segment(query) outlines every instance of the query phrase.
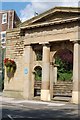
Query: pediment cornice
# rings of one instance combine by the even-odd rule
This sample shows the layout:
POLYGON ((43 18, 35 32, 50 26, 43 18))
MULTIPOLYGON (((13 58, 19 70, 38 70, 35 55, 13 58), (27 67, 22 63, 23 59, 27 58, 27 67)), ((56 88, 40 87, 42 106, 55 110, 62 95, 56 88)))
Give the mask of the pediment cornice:
MULTIPOLYGON (((63 13, 67 16, 67 15, 71 14, 75 14, 74 15, 73 17, 77 17, 79 15, 80 17, 80 7, 56 7, 54 8, 53 8, 41 14, 39 14, 39 15, 32 18, 26 21, 19 25, 21 27, 22 27, 34 24, 42 23, 50 21, 54 21, 60 20, 62 18, 57 18, 58 16, 55 15, 58 15, 59 13, 62 14, 60 13, 64 14, 63 13), (51 18, 53 16, 54 16, 56 17, 54 18, 53 18, 50 20, 48 19, 51 18), (65 14, 65 13, 66 13, 67 14, 65 14), (70 14, 68 14, 68 13, 69 13, 70 14)), ((71 16, 72 15, 70 15, 70 16, 71 16)), ((61 17, 61 16, 60 15, 60 17, 61 17)), ((64 17, 65 19, 65 16, 64 17)))

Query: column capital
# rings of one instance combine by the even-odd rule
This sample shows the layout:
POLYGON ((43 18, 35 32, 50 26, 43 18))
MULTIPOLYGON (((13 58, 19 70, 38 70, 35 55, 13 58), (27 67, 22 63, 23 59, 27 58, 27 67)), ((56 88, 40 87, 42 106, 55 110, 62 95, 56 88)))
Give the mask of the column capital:
POLYGON ((48 42, 41 42, 38 44, 42 44, 44 46, 50 45, 50 43, 48 42))
POLYGON ((73 43, 76 44, 78 44, 76 43, 80 44, 80 40, 74 40, 73 43))
POLYGON ((27 44, 23 46, 25 47, 24 48, 28 47, 27 46, 31 47, 31 44, 27 44))

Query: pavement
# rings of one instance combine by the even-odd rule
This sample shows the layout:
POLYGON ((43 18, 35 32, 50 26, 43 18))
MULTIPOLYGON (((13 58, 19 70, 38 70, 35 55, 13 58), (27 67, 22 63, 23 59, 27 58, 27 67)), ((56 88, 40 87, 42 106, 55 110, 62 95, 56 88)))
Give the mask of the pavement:
POLYGON ((4 104, 5 103, 17 104, 21 104, 20 105, 24 103, 27 104, 25 103, 32 104, 30 103, 35 104, 40 104, 50 106, 62 106, 67 104, 69 102, 65 102, 53 101, 48 102, 37 100, 33 99, 35 100, 29 100, 23 99, 11 98, 3 96, 1 92, 0 93, 0 103, 4 104))
MULTIPOLYGON (((3 111, 2 113, 4 117, 5 118, 5 116, 8 116, 9 119, 11 116, 12 120, 14 119, 12 118, 26 118, 26 120, 30 119, 39 120, 60 120, 57 118, 68 118, 65 120, 68 120, 69 117, 71 119, 72 117, 72 120, 76 120, 77 118, 80 119, 80 109, 79 105, 74 104, 67 102, 61 102, 57 101, 45 102, 37 100, 25 100, 17 99, 13 98, 3 97, 1 93, 0 95, 0 104, 1 102, 0 108, 2 105, 2 111, 3 111)), ((8 119, 3 119, 3 120, 7 120, 8 119)))
POLYGON ((28 104, 39 105, 50 107, 60 107, 70 105, 77 106, 74 104, 70 104, 67 102, 65 102, 61 101, 63 102, 59 101, 52 101, 48 102, 37 100, 30 100, 20 99, 12 98, 1 96, 0 97, 0 102, 2 105, 6 105, 4 104, 8 105, 6 104, 10 105, 8 104, 20 106, 27 107, 28 104))

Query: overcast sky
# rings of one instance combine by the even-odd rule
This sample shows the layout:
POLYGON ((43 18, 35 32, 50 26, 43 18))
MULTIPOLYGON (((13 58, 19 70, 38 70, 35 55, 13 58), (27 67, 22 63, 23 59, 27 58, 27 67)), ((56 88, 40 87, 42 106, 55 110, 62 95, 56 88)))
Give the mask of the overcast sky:
POLYGON ((79 5, 79 0, 13 0, 15 1, 11 0, 2 0, 2 9, 7 10, 14 9, 16 11, 22 22, 33 17, 34 17, 36 11, 38 14, 39 14, 47 10, 56 6, 60 6, 73 7, 78 7, 79 5))

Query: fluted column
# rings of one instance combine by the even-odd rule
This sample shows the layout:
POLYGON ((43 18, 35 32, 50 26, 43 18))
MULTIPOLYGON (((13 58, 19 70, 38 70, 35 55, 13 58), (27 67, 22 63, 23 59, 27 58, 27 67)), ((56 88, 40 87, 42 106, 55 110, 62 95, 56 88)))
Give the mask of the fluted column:
POLYGON ((74 53, 73 66, 73 85, 72 98, 72 102, 77 104, 80 103, 80 43, 76 41, 75 43, 74 41, 74 53))
POLYGON ((50 101, 50 46, 49 45, 45 45, 44 43, 43 48, 43 61, 42 74, 42 82, 41 95, 41 100, 48 101, 50 101))

